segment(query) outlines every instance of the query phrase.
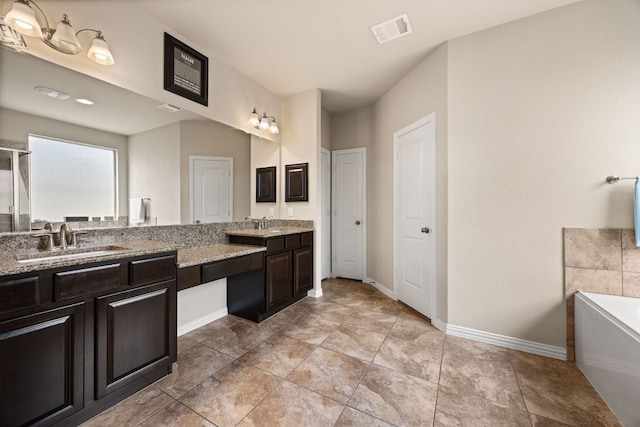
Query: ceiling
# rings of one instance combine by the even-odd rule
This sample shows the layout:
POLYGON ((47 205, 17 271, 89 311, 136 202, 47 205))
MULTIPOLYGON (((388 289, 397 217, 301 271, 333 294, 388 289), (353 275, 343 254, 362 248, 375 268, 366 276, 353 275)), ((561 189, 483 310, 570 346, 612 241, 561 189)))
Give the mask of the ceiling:
POLYGON ((382 95, 440 44, 467 34, 575 2, 578 0, 321 0, 133 0, 144 10, 201 47, 209 54, 233 67, 282 98, 316 88, 323 89, 322 106, 331 113, 343 112, 368 105, 382 95), (408 14, 413 33, 379 46, 370 30, 371 26, 403 14, 408 14))
POLYGON ((182 120, 206 120, 202 117, 187 111, 172 113, 158 109, 159 102, 86 75, 57 65, 28 54, 21 54, 8 49, 0 49, 0 106, 10 109, 122 135, 132 135, 182 120), (39 94, 33 90, 35 86, 44 86, 70 95, 69 99, 62 101, 39 94), (96 103, 91 106, 81 105, 73 100, 76 98, 88 98, 96 103))

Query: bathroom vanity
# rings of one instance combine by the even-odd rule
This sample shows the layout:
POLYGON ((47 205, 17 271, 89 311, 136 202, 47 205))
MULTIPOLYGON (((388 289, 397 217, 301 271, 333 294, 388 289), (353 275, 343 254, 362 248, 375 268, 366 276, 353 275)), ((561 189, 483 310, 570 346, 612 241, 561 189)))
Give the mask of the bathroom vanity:
POLYGON ((176 250, 172 245, 153 242, 124 242, 120 250, 99 257, 48 262, 20 263, 5 256, 0 262, 3 274, 0 280, 0 418, 2 426, 37 425, 74 425, 98 413, 171 372, 171 365, 176 359, 176 250))
POLYGON ((264 260, 264 269, 253 275, 228 277, 227 298, 228 312, 254 321, 260 322, 298 300, 304 297, 313 286, 313 229, 288 229, 276 230, 264 229, 262 230, 246 230, 227 232, 231 243, 260 246, 267 248, 263 254, 264 260))

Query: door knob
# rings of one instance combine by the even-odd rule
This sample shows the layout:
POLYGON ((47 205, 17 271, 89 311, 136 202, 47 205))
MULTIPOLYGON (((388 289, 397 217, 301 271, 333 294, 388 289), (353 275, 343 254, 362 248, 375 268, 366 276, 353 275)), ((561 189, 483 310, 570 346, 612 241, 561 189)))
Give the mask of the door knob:
POLYGON ((361 223, 358 219, 355 223, 356 225, 360 225, 361 223))
POLYGON ((422 229, 421 227, 421 232, 426 234, 430 233, 430 228, 428 227, 423 227, 422 229))

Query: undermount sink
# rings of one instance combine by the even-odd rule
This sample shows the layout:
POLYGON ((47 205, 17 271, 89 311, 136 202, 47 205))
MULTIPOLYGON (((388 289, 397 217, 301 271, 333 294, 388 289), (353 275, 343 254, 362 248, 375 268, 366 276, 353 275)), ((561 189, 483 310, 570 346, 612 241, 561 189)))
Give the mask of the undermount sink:
POLYGON ((73 249, 40 253, 36 255, 30 255, 22 257, 18 257, 17 262, 23 264, 27 263, 50 262, 62 261, 96 257, 113 254, 119 252, 125 251, 128 249, 118 246, 107 246, 103 247, 97 247, 82 249, 73 249))

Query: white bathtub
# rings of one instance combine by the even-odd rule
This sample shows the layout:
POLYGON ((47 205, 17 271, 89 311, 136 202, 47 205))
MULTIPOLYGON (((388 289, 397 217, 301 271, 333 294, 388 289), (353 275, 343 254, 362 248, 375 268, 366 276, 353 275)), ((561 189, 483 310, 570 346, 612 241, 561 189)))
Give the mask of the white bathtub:
POLYGON ((575 296, 575 346, 576 362, 591 383, 625 427, 640 426, 640 299, 619 296, 577 292, 575 296))

